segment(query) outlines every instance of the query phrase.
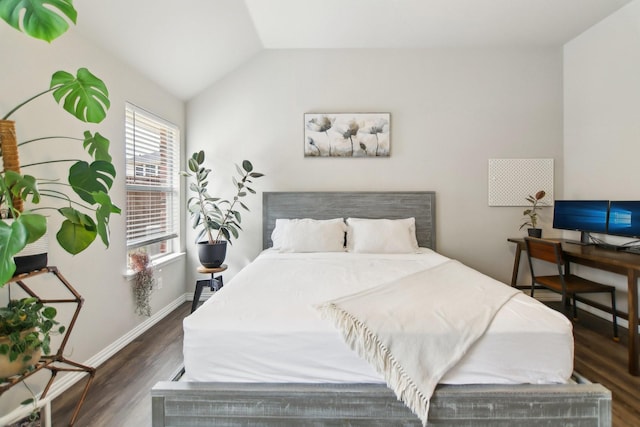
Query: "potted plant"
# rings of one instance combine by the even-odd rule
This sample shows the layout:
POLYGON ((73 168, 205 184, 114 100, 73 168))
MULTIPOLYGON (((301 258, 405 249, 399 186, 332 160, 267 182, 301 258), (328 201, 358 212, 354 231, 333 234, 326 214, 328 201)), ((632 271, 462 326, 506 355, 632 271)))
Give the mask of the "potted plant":
MULTIPOLYGON (((47 232, 46 216, 36 211, 55 211, 64 218, 55 238, 62 248, 72 254, 82 253, 99 235, 105 246, 109 246, 109 218, 112 213, 120 213, 120 209, 112 203, 109 195, 116 173, 109 152, 109 140, 96 132, 85 131, 82 138, 62 136, 47 136, 19 142, 16 137, 15 124, 11 119, 14 113, 36 99, 49 93, 68 112, 83 122, 98 123, 104 119, 110 104, 106 84, 85 68, 80 68, 76 75, 63 71, 53 73, 49 87, 17 105, 0 119, 0 154, 4 167, 0 175, 0 287, 16 273, 15 257, 29 244, 35 242, 47 232), (90 161, 75 159, 29 159, 29 164, 20 164, 19 149, 22 145, 61 139, 81 141, 90 161), (22 175, 21 168, 56 162, 71 162, 65 184, 56 178, 40 179, 30 175, 22 175), (29 211, 24 211, 23 202, 28 202, 37 207, 29 211), (44 207, 44 199, 56 202, 44 207)), ((0 17, 13 27, 33 37, 51 41, 65 32, 69 25, 65 17, 75 24, 77 14, 70 0, 31 0, 27 2, 9 2, 0 8, 0 17)))
MULTIPOLYGON (((50 334, 58 323, 55 319, 57 311, 54 307, 44 306, 37 297, 30 297, 17 300, 11 300, 6 307, 0 307, 0 379, 23 373, 38 362, 42 353, 50 354, 50 334)), ((55 331, 62 334, 65 330, 65 326, 59 326, 55 331)))
POLYGON ((540 206, 540 200, 544 198, 546 194, 544 190, 539 191, 533 196, 530 195, 525 198, 530 204, 531 202, 531 207, 524 210, 523 214, 527 217, 525 221, 521 224, 520 229, 524 228, 525 226, 529 226, 528 231, 528 235, 532 237, 536 237, 540 238, 542 235, 542 229, 537 228, 538 215, 537 210, 540 206))
POLYGON ((255 194, 254 190, 249 186, 253 180, 265 175, 254 171, 251 161, 243 160, 242 167, 235 165, 239 176, 231 178, 237 190, 232 200, 227 200, 211 196, 207 190, 209 174, 211 170, 203 166, 205 159, 204 150, 192 154, 188 161, 188 171, 181 171, 182 175, 193 179, 189 187, 195 195, 187 199, 187 207, 192 219, 192 225, 195 230, 202 227, 196 238, 200 261, 203 266, 209 268, 217 268, 225 261, 227 242, 231 243, 232 238, 238 238, 242 216, 236 205, 248 211, 248 207, 240 200, 249 193, 255 194), (207 240, 201 241, 205 235, 207 240))

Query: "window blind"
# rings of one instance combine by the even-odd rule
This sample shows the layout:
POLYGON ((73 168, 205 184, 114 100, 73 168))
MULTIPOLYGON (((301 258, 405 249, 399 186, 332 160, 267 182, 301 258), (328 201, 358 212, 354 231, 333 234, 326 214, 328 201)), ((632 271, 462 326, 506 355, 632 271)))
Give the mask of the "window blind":
MULTIPOLYGON (((131 104, 127 104, 125 126, 126 154, 126 188, 127 192, 126 235, 128 249, 133 249, 169 240, 178 236, 179 224, 178 198, 179 129, 175 125, 131 104)), ((168 248, 164 247, 160 252, 165 254, 168 248)))

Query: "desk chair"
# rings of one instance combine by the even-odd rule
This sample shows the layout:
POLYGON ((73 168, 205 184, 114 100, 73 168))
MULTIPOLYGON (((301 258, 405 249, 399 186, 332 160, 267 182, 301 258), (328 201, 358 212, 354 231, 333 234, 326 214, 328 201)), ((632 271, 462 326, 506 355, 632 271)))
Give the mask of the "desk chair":
POLYGON ((614 286, 606 285, 583 278, 569 273, 568 263, 564 258, 561 243, 542 239, 525 237, 525 241, 532 279, 531 295, 533 298, 535 284, 538 284, 561 294, 563 306, 567 306, 567 298, 571 298, 573 309, 573 319, 577 320, 576 294, 581 293, 610 293, 613 316, 613 333, 615 342, 619 340, 617 322, 617 316, 614 286), (558 271, 558 275, 537 276, 534 271, 532 259, 538 259, 556 264, 558 271))

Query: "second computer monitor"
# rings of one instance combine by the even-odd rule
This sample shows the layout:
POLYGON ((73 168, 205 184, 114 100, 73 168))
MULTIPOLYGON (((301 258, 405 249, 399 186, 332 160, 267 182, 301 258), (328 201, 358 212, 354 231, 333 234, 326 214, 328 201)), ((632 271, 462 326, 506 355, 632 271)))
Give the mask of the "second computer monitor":
POLYGON ((608 225, 608 234, 639 238, 640 236, 640 201, 611 201, 610 206, 608 225))

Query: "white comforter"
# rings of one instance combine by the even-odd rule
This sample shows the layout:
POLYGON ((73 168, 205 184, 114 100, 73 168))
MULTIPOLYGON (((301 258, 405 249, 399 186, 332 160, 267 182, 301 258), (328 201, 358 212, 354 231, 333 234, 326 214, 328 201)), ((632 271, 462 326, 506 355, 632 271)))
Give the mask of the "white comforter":
MULTIPOLYGON (((314 305, 377 286, 443 263, 449 259, 425 248, 420 254, 402 255, 375 255, 343 253, 283 254, 267 250, 184 321, 184 356, 186 381, 384 383, 384 378, 346 345, 333 325, 320 317, 314 305)), ((485 333, 469 350, 465 356, 441 379, 441 383, 550 383, 565 382, 572 373, 573 347, 571 324, 561 315, 521 293, 502 307, 485 333)))

